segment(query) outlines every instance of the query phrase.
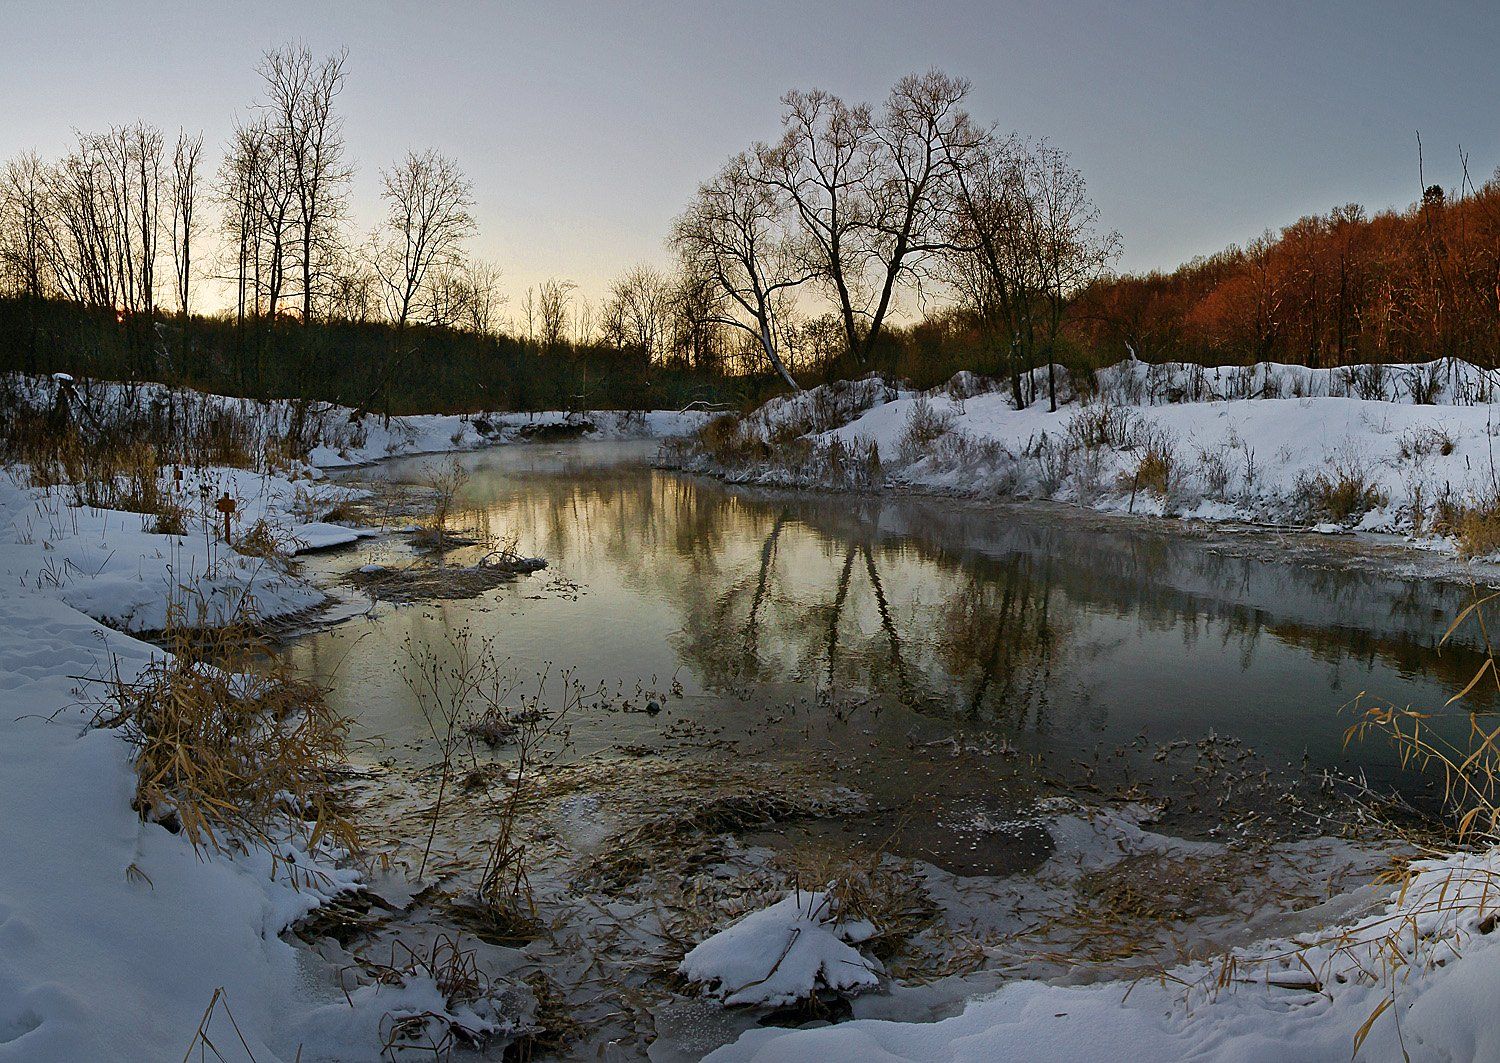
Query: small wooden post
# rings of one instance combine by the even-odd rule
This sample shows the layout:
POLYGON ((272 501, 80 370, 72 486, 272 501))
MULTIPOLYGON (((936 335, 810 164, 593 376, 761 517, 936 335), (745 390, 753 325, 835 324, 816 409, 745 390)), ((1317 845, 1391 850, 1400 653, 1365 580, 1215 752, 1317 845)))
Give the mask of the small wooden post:
POLYGON ((223 514, 224 526, 224 541, 228 544, 231 540, 231 520, 236 508, 236 501, 226 492, 220 497, 215 506, 223 514))

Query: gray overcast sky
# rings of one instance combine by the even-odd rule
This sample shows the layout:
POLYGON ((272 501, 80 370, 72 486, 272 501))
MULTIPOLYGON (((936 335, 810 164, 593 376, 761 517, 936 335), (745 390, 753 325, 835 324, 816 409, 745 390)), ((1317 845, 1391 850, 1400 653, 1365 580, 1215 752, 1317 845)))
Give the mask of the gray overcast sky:
POLYGON ((433 147, 457 157, 475 186, 481 232, 473 249, 498 261, 513 292, 550 275, 572 278, 595 296, 613 275, 637 260, 665 261, 661 241, 671 217, 724 156, 778 130, 778 96, 790 87, 820 87, 874 103, 904 73, 936 66, 973 80, 972 112, 1009 130, 1051 137, 1084 171, 1107 224, 1124 235, 1124 269, 1167 267, 1337 204, 1405 205, 1418 195, 1414 130, 1423 132, 1429 182, 1458 183, 1457 145, 1469 151, 1476 181, 1500 164, 1500 5, 1359 3, 960 2, 554 3, 194 3, 0 0, 0 158, 33 147, 52 157, 66 149, 72 127, 94 129, 142 118, 167 128, 202 129, 216 150, 259 89, 253 69, 261 52, 295 37, 321 51, 349 47, 349 83, 342 101, 356 177, 356 214, 363 226, 376 220, 377 169, 409 148, 433 147))

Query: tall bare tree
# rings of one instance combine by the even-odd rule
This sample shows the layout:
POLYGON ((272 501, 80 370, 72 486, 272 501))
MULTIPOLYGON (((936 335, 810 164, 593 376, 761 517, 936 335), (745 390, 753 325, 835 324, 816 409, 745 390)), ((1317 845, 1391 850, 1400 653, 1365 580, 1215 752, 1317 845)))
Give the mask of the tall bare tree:
POLYGON ((203 142, 202 133, 191 135, 184 132, 179 134, 173 153, 170 193, 171 210, 170 235, 175 277, 175 293, 179 311, 185 319, 190 312, 193 269, 193 239, 200 225, 197 209, 199 194, 199 172, 203 142))
POLYGON ((47 167, 34 150, 7 161, 0 173, 0 273, 17 293, 34 300, 42 299, 46 286, 49 213, 47 167))
POLYGON ((577 287, 573 282, 552 278, 538 286, 535 304, 539 340, 544 349, 553 350, 560 346, 566 337, 574 295, 577 287))
POLYGON ((434 298, 431 283, 447 269, 460 265, 462 243, 474 230, 472 189, 456 162, 429 149, 421 154, 410 152, 397 164, 381 173, 382 193, 387 213, 382 233, 377 236, 373 260, 388 318, 396 327, 395 347, 378 384, 385 393, 388 418, 391 380, 411 352, 405 332, 415 317, 437 325, 450 323, 437 317, 448 308, 442 301, 434 298))
POLYGON ((1099 230, 1099 210, 1088 197, 1086 183, 1065 153, 1043 140, 1036 142, 1024 153, 1022 171, 1025 246, 1032 263, 1037 295, 1043 306, 1043 354, 1046 359, 1050 407, 1057 410, 1056 360, 1058 339, 1068 302, 1088 283, 1100 275, 1119 254, 1120 238, 1117 232, 1099 230))
POLYGON ((276 147, 284 154, 296 226, 297 265, 301 284, 301 315, 304 323, 313 320, 317 295, 331 265, 338 260, 339 225, 345 214, 352 169, 346 162, 342 120, 333 107, 344 83, 347 50, 318 60, 307 46, 293 44, 265 54, 258 70, 266 84, 267 98, 262 108, 276 147))
POLYGON ((30 372, 38 371, 37 307, 49 288, 47 265, 50 230, 47 168, 37 153, 29 152, 7 162, 0 172, 0 291, 12 290, 25 301, 27 321, 26 369, 30 372))
POLYGON ((618 348, 640 351, 649 361, 663 357, 671 338, 673 285, 668 277, 649 266, 641 265, 632 268, 614 283, 602 310, 602 324, 606 338, 618 348))
POLYGON ((857 365, 868 363, 903 284, 920 284, 928 257, 947 249, 944 220, 951 203, 952 169, 984 136, 961 105, 971 90, 968 82, 935 70, 903 78, 894 86, 878 116, 866 105, 851 106, 827 91, 791 92, 784 97, 783 136, 776 145, 757 147, 761 174, 789 203, 805 234, 805 245, 831 293, 843 325, 848 353, 857 365))
POLYGON ((786 213, 778 182, 766 177, 764 152, 738 154, 711 180, 702 185, 688 209, 674 221, 669 242, 682 260, 685 274, 711 280, 726 299, 711 320, 753 335, 770 367, 794 390, 801 389, 788 368, 782 351, 783 333, 778 317, 782 296, 824 272, 811 264, 783 223, 786 213))
POLYGON ((875 128, 868 105, 851 106, 832 94, 820 89, 808 92, 792 91, 784 96, 783 136, 775 145, 759 144, 754 148, 755 164, 744 170, 771 192, 767 200, 778 209, 790 207, 800 224, 808 264, 830 289, 845 330, 850 355, 857 358, 863 349, 861 320, 869 297, 864 275, 873 205, 868 197, 877 173, 875 128))

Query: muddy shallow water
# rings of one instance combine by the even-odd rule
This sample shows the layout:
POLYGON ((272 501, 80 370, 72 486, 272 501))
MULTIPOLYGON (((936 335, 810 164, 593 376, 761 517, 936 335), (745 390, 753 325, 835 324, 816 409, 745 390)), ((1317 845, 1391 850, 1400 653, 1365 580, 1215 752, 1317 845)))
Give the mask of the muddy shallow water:
MULTIPOLYGON (((494 637, 524 686, 550 665, 550 695, 560 696, 559 672, 613 695, 609 710, 574 715, 575 752, 699 750, 704 759, 756 757, 831 772, 943 833, 975 816, 1003 814, 1043 784, 1171 799, 1189 834, 1214 831, 1200 795, 1203 761, 1284 775, 1333 768, 1420 797, 1433 783, 1397 768, 1392 752, 1377 740, 1345 747, 1357 697, 1437 707, 1471 675, 1480 658, 1460 641, 1436 648, 1447 622, 1473 595, 1465 584, 1330 550, 1317 537, 1179 529, 1163 523, 1121 521, 1054 506, 980 505, 927 497, 868 497, 756 491, 650 469, 650 444, 572 444, 505 447, 462 457, 469 476, 454 523, 516 540, 521 553, 547 557, 549 568, 470 599, 390 606, 301 640, 289 651, 299 667, 330 682, 336 705, 356 717, 361 737, 383 741, 393 755, 428 732, 398 671, 418 647, 441 653, 456 628, 494 637)), ((406 564, 408 551, 396 536, 311 562, 324 579, 371 563, 406 564)), ((437 460, 411 458, 352 473, 353 478, 422 482, 437 460)), ((965 840, 945 839, 951 857, 979 867, 965 840)))

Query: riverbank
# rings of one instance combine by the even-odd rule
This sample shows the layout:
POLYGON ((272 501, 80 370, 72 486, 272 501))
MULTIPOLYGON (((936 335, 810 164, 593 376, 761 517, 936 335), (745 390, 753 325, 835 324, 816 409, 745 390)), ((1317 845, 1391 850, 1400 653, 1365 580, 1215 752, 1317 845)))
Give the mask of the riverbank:
MULTIPOLYGON (((1465 584, 1432 582, 1435 572, 1461 573, 1455 560, 1390 544, 1364 557, 1365 540, 1134 518, 1043 504, 961 502, 939 508, 897 493, 834 496, 712 484, 644 471, 602 449, 546 447, 468 457, 474 520, 509 529, 547 555, 561 587, 534 586, 499 603, 444 603, 427 617, 395 611, 316 638, 299 661, 338 660, 352 700, 386 734, 411 823, 419 823, 436 779, 396 725, 422 716, 387 677, 408 639, 421 645, 449 630, 496 630, 519 661, 566 663, 586 686, 611 679, 598 711, 569 717, 581 760, 551 772, 536 805, 533 881, 540 910, 559 914, 563 943, 524 947, 522 962, 548 972, 590 1031, 581 1049, 637 1050, 654 1037, 656 1058, 696 1058, 775 1010, 729 1010, 675 986, 671 971, 689 946, 798 883, 876 860, 899 896, 922 898, 928 923, 874 954, 894 975, 883 993, 854 997, 852 1015, 933 1020, 1010 978, 1105 981, 1174 968, 1184 951, 1211 954, 1293 931, 1309 934, 1380 905, 1381 892, 1368 886, 1392 853, 1311 838, 1267 846, 1257 832, 1256 781, 1313 745, 1317 765, 1336 755, 1349 720, 1336 710, 1363 684, 1395 693, 1398 676, 1424 671, 1443 620, 1467 601, 1465 584), (1247 728, 1283 757, 1258 757, 1230 742, 1173 743, 1170 737, 1247 728), (1050 806, 1029 778, 1033 756, 1085 801, 1050 806), (619 853, 641 859, 600 884, 598 860, 619 853), (1128 808, 1131 784, 1144 796, 1174 795, 1171 809, 1128 808), (996 629, 1014 643, 998 670, 984 671, 996 629), (657 688, 631 692, 630 677, 656 673, 657 688), (865 807, 838 802, 836 786, 852 787, 865 807), (760 693, 789 671, 799 684, 760 693), (630 986, 623 1008, 603 986, 630 986), (666 823, 689 825, 655 846, 666 823), (598 973, 581 987, 568 972, 598 973)), ((438 831, 458 888, 474 872, 468 804, 455 804, 438 831)), ((337 571, 377 559, 372 543, 327 561, 337 571)), ((419 483, 419 467, 398 461, 366 473, 419 483)), ((1411 700, 1440 702, 1452 688, 1437 676, 1411 700)), ((886 926, 909 926, 897 907, 886 926)))
POLYGON ((291 403, 266 406, 145 386, 91 385, 63 379, 19 382, 40 411, 63 409, 97 439, 155 430, 211 433, 255 468, 159 464, 130 452, 130 463, 87 483, 66 477, 74 452, 61 449, 56 470, 10 464, 0 487, 0 578, 9 589, 0 605, 0 806, 6 810, 5 857, 0 872, 0 1060, 159 1059, 214 1045, 231 1059, 374 1059, 395 1040, 425 1032, 392 1023, 424 1016, 505 1038, 522 1033, 525 998, 501 1006, 440 990, 436 965, 402 961, 380 978, 355 977, 282 934, 331 900, 362 889, 369 873, 343 849, 300 824, 292 806, 275 843, 226 836, 221 845, 194 846, 170 810, 139 813, 132 739, 123 729, 97 726, 99 710, 162 662, 167 652, 144 638, 167 629, 211 629, 230 623, 274 624, 308 616, 327 602, 326 593, 299 573, 292 555, 354 539, 364 533, 329 520, 355 493, 323 482, 317 464, 344 465, 406 453, 463 449, 526 438, 534 425, 559 433, 639 437, 683 423, 676 414, 404 419, 350 426, 344 411, 318 410, 312 465, 279 449, 300 416, 291 403))
POLYGON ((1052 499, 1102 511, 1311 529, 1330 534, 1358 531, 1402 536, 1422 548, 1470 557, 1500 552, 1500 478, 1495 459, 1497 381, 1491 372, 1457 360, 1418 365, 1316 370, 1276 364, 1220 368, 1127 362, 1099 371, 1082 396, 1064 377, 1058 410, 1050 409, 1043 370, 1034 372, 1018 409, 1009 383, 962 373, 941 387, 918 393, 874 378, 828 385, 772 401, 742 419, 722 418, 666 453, 667 464, 743 483, 862 489, 913 490, 966 497, 1052 499))
MULTIPOLYGON (((209 1002, 192 996, 204 983, 217 987, 260 1058, 370 1058, 390 1036, 392 1015, 492 1026, 495 1047, 542 1014, 553 1033, 577 1024, 564 1052, 603 1050, 691 1059, 734 1039, 766 1018, 766 1010, 727 1011, 672 975, 687 949, 794 885, 830 875, 851 883, 873 866, 888 993, 855 997, 850 1016, 935 1020, 1015 976, 1073 981, 1085 956, 1092 980, 1139 976, 1187 939, 1213 951, 1352 918, 1377 900, 1367 884, 1386 854, 1323 839, 1270 848, 1233 838, 1188 841, 1152 827, 1159 810, 1147 806, 1045 805, 1029 820, 992 808, 965 808, 952 850, 926 857, 866 844, 861 860, 830 867, 825 827, 849 821, 877 831, 901 791, 880 791, 889 766, 865 749, 889 731, 906 765, 941 779, 988 769, 1013 775, 1025 760, 991 721, 959 732, 908 706, 936 704, 918 687, 882 706, 840 681, 827 702, 789 692, 735 709, 736 699, 687 686, 625 644, 620 668, 659 672, 652 688, 607 690, 586 709, 612 727, 607 744, 541 778, 524 836, 531 849, 531 896, 548 929, 517 943, 463 918, 463 902, 484 872, 485 846, 471 824, 494 811, 484 787, 460 790, 438 821, 439 888, 418 898, 397 879, 354 877, 333 852, 296 852, 296 862, 328 876, 321 891, 294 891, 257 857, 196 856, 183 838, 135 817, 128 749, 113 732, 90 730, 77 694, 53 673, 106 675, 115 646, 127 677, 158 650, 83 619, 79 606, 144 631, 186 573, 216 573, 225 602, 254 593, 273 615, 299 616, 322 590, 324 563, 250 557, 216 542, 214 497, 224 484, 239 495, 234 539, 256 522, 309 528, 364 489, 341 478, 185 469, 187 535, 147 532, 141 515, 65 505, 63 494, 18 489, 4 513, 17 538, 5 575, 31 587, 10 634, 6 670, 29 703, 58 716, 0 720, 41 754, 36 771, 7 763, 5 799, 34 791, 24 869, 0 870, 0 891, 32 942, 5 958, 6 986, 17 985, 16 1051, 26 1059, 97 1054, 106 1037, 146 1058, 190 1039, 209 1002), (338 988, 349 968, 407 945, 434 959, 447 934, 509 1001, 460 1013, 417 962, 345 999, 338 988), (41 892, 57 865, 55 804, 81 815, 95 801, 110 808, 63 870, 82 891, 41 892), (1016 876, 945 871, 962 847, 998 839, 1039 849, 1016 876), (77 933, 50 931, 74 909, 125 914, 126 931, 82 920, 77 933), (51 608, 77 620, 57 644, 34 642, 51 608), (129 962, 141 995, 94 1005, 129 962), (789 745, 816 750, 818 771, 787 771, 789 745), (1160 893, 1161 885, 1187 876, 1208 886, 1189 899, 1160 893), (321 904, 327 909, 292 946, 278 936, 321 904), (70 981, 43 948, 98 971, 70 981), (73 752, 85 746, 110 770, 89 775, 73 752), (60 1003, 39 992, 47 981, 77 987, 60 1003), (222 933, 195 952, 206 919, 222 933), (740 771, 713 770, 732 754, 740 771), (947 971, 938 989, 917 985, 947 971), (1030 913, 1050 913, 1039 933, 1030 913), (632 998, 621 1019, 620 986, 632 998)), ((917 509, 857 513, 841 498, 824 515, 780 501, 758 504, 757 525, 739 534, 712 519, 703 499, 671 494, 664 480, 574 461, 565 448, 528 448, 522 483, 562 468, 577 484, 536 498, 531 516, 502 508, 484 519, 564 563, 558 582, 526 591, 558 606, 557 624, 528 635, 510 623, 505 647, 528 670, 566 646, 565 667, 597 636, 581 619, 594 611, 682 648, 685 635, 711 673, 741 685, 800 660, 800 653, 737 659, 720 651, 747 638, 737 607, 717 629, 718 596, 699 600, 679 574, 624 564, 622 586, 678 586, 699 628, 650 612, 578 566, 582 558, 624 558, 650 544, 671 543, 688 563, 724 571, 731 602, 744 602, 764 651, 775 645, 754 619, 784 611, 789 631, 810 629, 784 598, 808 576, 798 557, 838 564, 826 541, 797 535, 837 518, 869 579, 838 596, 853 625, 879 633, 829 655, 861 673, 902 646, 893 674, 909 687, 937 660, 974 658, 977 645, 920 642, 922 630, 989 631, 1001 601, 938 565, 915 590, 952 588, 953 623, 929 624, 900 596, 904 568, 977 549, 998 530, 994 512, 975 510, 972 528, 915 552, 917 509), (691 518, 683 527, 663 525, 662 512, 691 518), (564 543, 561 514, 578 525, 564 543)), ((403 763, 364 763, 353 787, 377 825, 372 835, 395 866, 417 866, 438 777, 427 752, 403 763)), ((1182 594, 1212 623, 1217 544, 1181 574, 1143 568, 1132 578, 1182 594)), ((1319 614, 1275 615, 1288 590, 1244 572, 1228 581, 1256 599, 1278 639, 1315 641, 1319 614)), ((1038 614, 1065 628, 1058 591, 1004 583, 1024 630, 1038 614)), ((397 562, 405 537, 355 540, 343 568, 397 562)), ((1240 756, 1228 748, 1165 752, 1193 779, 1192 757, 1220 762, 1240 756)), ((222 1006, 209 1016, 216 1044, 234 1035, 222 1006)), ((729 496, 716 505, 727 519, 744 519, 747 501, 729 496)), ((381 614, 413 626, 431 604, 381 614)), ((367 713, 378 689, 368 686, 355 707, 367 713)), ((1077 552, 1039 541, 1036 555, 1077 552)), ((1422 611, 1397 614, 1417 632, 1422 611)), ((1238 788, 1245 772, 1211 778, 1238 788)), ((1317 597, 1338 598, 1319 576, 1317 597)), ((1141 529, 1120 520, 1122 541, 1141 529)), ((1162 552, 1145 544, 1137 563, 1162 552)), ((1044 586, 1075 588, 1065 575, 1044 586)))

